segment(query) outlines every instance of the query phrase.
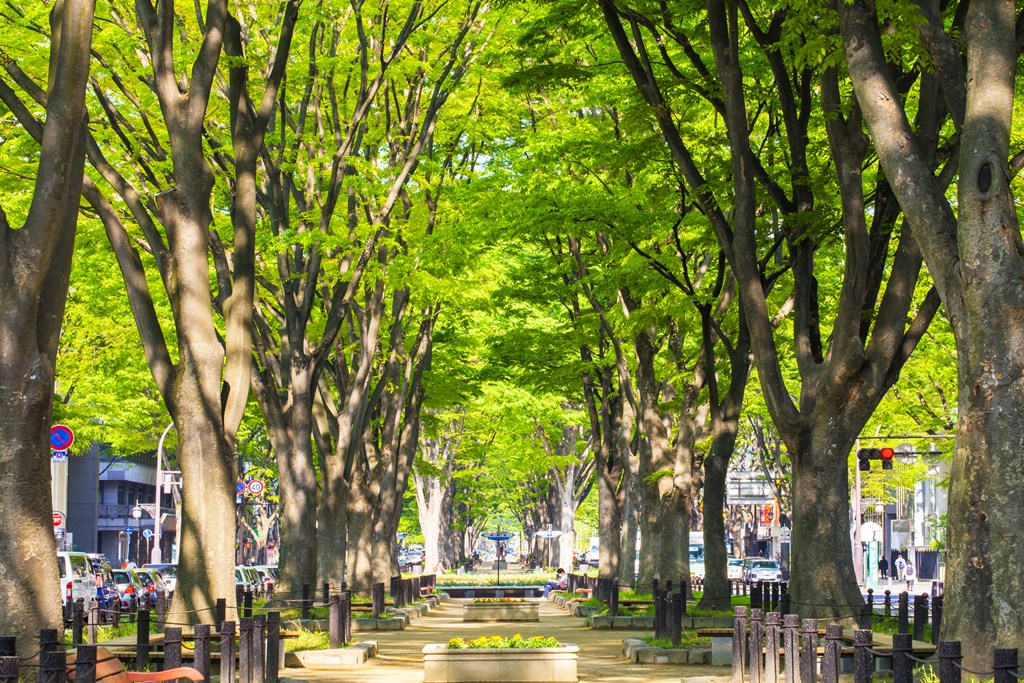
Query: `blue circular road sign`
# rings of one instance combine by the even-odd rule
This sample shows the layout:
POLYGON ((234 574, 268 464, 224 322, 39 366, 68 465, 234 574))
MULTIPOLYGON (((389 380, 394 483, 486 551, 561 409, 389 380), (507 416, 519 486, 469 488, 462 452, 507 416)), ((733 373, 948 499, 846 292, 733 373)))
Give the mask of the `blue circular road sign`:
POLYGON ((67 451, 74 441, 74 435, 72 430, 68 427, 64 425, 55 425, 51 427, 50 434, 51 449, 54 451, 67 451))
POLYGON ((145 529, 142 533, 143 537, 148 539, 152 537, 153 535, 153 531, 149 529, 145 529))

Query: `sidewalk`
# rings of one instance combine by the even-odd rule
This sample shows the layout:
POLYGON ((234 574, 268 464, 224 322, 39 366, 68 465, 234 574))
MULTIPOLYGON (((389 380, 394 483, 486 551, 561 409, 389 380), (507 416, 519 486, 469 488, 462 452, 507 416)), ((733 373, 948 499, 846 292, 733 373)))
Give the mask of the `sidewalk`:
POLYGON ((678 683, 684 677, 717 677, 724 681, 730 674, 729 669, 697 666, 631 664, 621 655, 623 638, 643 636, 641 631, 625 631, 593 630, 585 627, 583 619, 572 617, 546 600, 540 600, 541 622, 525 623, 462 623, 462 600, 447 600, 430 615, 416 619, 404 631, 355 634, 358 640, 377 640, 380 647, 379 655, 364 665, 341 671, 319 671, 290 668, 281 671, 282 679, 315 683, 339 682, 368 683, 421 683, 423 678, 422 649, 427 643, 443 643, 454 637, 473 638, 485 635, 509 636, 513 634, 553 636, 566 643, 573 643, 580 647, 578 669, 580 682, 603 681, 614 683, 630 683, 641 681, 678 683))

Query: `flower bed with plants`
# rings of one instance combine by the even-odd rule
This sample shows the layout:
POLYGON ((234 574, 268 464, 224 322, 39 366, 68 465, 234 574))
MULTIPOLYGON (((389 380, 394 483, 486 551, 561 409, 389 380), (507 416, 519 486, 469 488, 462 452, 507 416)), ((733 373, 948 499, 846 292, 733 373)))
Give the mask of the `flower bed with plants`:
POLYGON ((505 598, 482 598, 463 605, 463 621, 471 622, 484 621, 539 621, 539 603, 523 599, 505 598))
POLYGON ((424 683, 465 683, 491 681, 498 683, 512 681, 522 682, 539 681, 567 683, 577 681, 577 655, 579 648, 574 645, 560 643, 557 639, 538 635, 525 638, 517 634, 510 638, 487 636, 471 640, 455 638, 444 644, 435 644, 424 646, 424 683))

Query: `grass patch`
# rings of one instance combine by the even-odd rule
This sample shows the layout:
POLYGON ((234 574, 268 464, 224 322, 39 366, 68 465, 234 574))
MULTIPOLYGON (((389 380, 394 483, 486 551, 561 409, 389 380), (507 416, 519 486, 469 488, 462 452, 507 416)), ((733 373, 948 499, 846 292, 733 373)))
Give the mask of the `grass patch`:
MULTIPOLYGON (((898 633, 898 617, 887 617, 875 615, 871 629, 875 632, 888 634, 892 635, 898 633)), ((924 629, 924 633, 923 642, 931 642, 931 624, 927 623, 924 629)), ((913 622, 911 619, 908 623, 909 632, 913 635, 913 622)))
MULTIPOLYGON (((116 628, 112 625, 99 625, 97 629, 97 642, 104 642, 119 638, 128 637, 136 637, 138 633, 137 624, 135 623, 122 622, 116 628)), ((66 645, 72 646, 72 628, 67 628, 64 632, 64 641, 66 645)), ((150 621, 149 628, 149 633, 154 634, 161 633, 161 629, 157 626, 155 619, 150 621)), ((83 640, 88 639, 88 627, 83 628, 83 640)))
POLYGON ((652 635, 646 636, 642 639, 649 645, 663 649, 691 649, 695 646, 710 646, 710 638, 706 638, 698 637, 695 632, 683 630, 681 635, 680 646, 674 646, 671 640, 666 638, 662 639, 657 639, 652 635))
MULTIPOLYGON (((655 611, 653 605, 628 607, 621 606, 619 607, 617 616, 633 617, 638 616, 654 616, 655 611)), ((607 616, 610 614, 609 610, 605 610, 602 615, 607 616)))
POLYGON ((329 649, 329 633, 325 632, 317 632, 304 629, 300 629, 297 637, 285 639, 284 642, 285 652, 315 650, 329 649))

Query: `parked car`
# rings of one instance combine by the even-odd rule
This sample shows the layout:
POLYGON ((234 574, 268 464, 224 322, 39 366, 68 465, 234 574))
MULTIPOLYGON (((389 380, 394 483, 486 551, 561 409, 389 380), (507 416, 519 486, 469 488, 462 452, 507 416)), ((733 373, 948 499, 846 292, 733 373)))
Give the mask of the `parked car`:
MULTIPOLYGON (((57 553, 58 565, 60 580, 60 594, 65 602, 69 600, 73 602, 81 599, 87 604, 96 594, 96 588, 91 562, 87 554, 80 552, 66 552, 62 551, 57 553)), ((65 614, 66 618, 70 618, 70 614, 65 614)))
POLYGON ((163 578, 166 591, 168 596, 172 596, 176 587, 176 578, 177 564, 162 563, 164 564, 144 564, 142 569, 157 569, 163 578))
POLYGON ((138 575, 134 569, 113 569, 111 573, 118 590, 121 597, 122 612, 135 612, 141 604, 145 587, 142 580, 138 575))
POLYGON ((729 558, 727 566, 727 578, 731 580, 742 580, 743 576, 743 560, 739 558, 729 558))
POLYGON ((276 581, 267 568, 262 566, 254 566, 250 568, 259 576, 261 587, 261 594, 268 597, 272 592, 275 585, 276 581))
POLYGON ((143 583, 144 588, 143 595, 145 599, 141 602, 141 606, 155 607, 158 594, 166 595, 166 585, 160 572, 155 569, 147 568, 142 568, 134 570, 143 583))
POLYGON ((243 592, 250 591, 255 595, 262 595, 264 590, 263 582, 258 574, 252 566, 236 566, 236 589, 240 587, 243 592))
POLYGON ((778 563, 772 560, 762 559, 757 559, 752 562, 747 574, 746 579, 747 583, 753 583, 759 581, 777 582, 782 580, 782 573, 778 563))

